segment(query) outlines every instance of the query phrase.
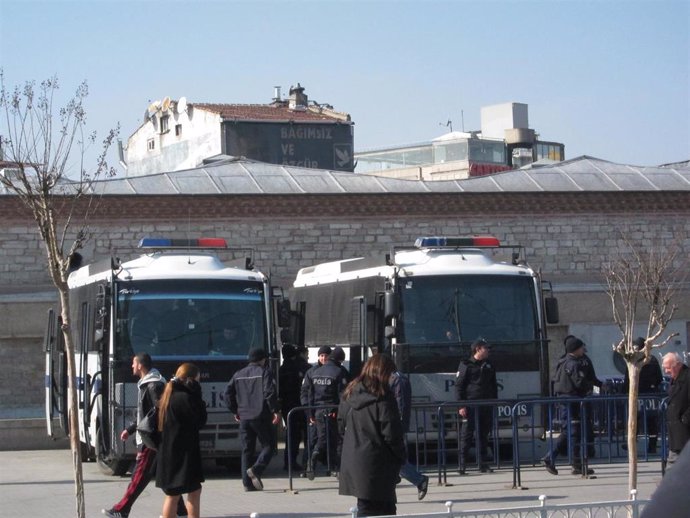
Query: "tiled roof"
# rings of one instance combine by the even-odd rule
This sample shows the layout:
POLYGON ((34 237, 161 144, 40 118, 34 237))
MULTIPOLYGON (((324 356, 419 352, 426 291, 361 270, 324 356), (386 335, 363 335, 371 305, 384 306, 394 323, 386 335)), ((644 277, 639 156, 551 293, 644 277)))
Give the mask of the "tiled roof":
POLYGON ((276 103, 267 105, 255 104, 221 104, 193 103, 194 107, 217 113, 224 119, 231 120, 289 121, 312 121, 335 122, 350 122, 350 116, 327 108, 314 105, 302 110, 291 110, 286 103, 276 103))

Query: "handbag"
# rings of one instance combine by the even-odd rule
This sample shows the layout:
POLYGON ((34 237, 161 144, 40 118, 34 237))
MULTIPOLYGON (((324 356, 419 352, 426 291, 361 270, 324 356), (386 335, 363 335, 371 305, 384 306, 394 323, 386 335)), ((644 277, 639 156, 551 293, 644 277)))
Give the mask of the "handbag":
POLYGON ((141 420, 137 423, 137 431, 139 432, 143 445, 152 450, 157 450, 160 444, 161 438, 161 434, 158 430, 158 406, 153 406, 141 420))

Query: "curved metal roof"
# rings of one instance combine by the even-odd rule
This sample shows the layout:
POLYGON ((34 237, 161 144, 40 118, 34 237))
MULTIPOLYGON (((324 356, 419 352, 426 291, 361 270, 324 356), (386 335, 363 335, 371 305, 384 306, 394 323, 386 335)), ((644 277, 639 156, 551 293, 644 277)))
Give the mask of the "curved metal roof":
POLYGON ((550 165, 517 170, 460 180, 436 181, 405 180, 350 173, 276 165, 229 157, 192 169, 142 176, 112 179, 98 182, 105 195, 223 194, 308 194, 353 193, 492 192, 639 191, 690 191, 690 167, 685 163, 672 167, 641 167, 614 163, 587 156, 582 157, 550 165))

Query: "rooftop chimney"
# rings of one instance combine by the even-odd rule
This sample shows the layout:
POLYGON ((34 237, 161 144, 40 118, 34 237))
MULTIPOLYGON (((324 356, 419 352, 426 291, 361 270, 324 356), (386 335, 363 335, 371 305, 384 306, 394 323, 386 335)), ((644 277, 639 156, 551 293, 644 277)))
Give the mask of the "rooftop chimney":
POLYGON ((306 94, 304 94, 304 88, 298 83, 296 87, 291 87, 289 91, 289 103, 288 107, 292 110, 303 111, 307 109, 308 102, 308 98, 306 94))
POLYGON ((280 102, 281 100, 281 87, 279 86, 274 86, 274 93, 273 102, 280 102))

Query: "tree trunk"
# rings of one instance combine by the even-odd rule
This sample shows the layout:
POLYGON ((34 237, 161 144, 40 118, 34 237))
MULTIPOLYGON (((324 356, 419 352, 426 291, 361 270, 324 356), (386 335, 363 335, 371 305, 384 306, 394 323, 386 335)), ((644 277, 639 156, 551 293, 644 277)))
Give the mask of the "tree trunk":
POLYGON ((79 413, 76 380, 77 371, 75 361, 75 351, 71 329, 71 321, 69 313, 69 291, 67 286, 59 287, 59 293, 61 305, 62 327, 64 338, 67 361, 68 389, 68 404, 69 434, 73 465, 75 486, 76 506, 76 518, 86 518, 81 451, 79 432, 79 413))
POLYGON ((628 482, 629 486, 628 490, 637 489, 637 427, 638 405, 638 395, 640 367, 632 362, 626 362, 628 370, 629 380, 628 405, 627 439, 628 453, 629 471, 628 482))

